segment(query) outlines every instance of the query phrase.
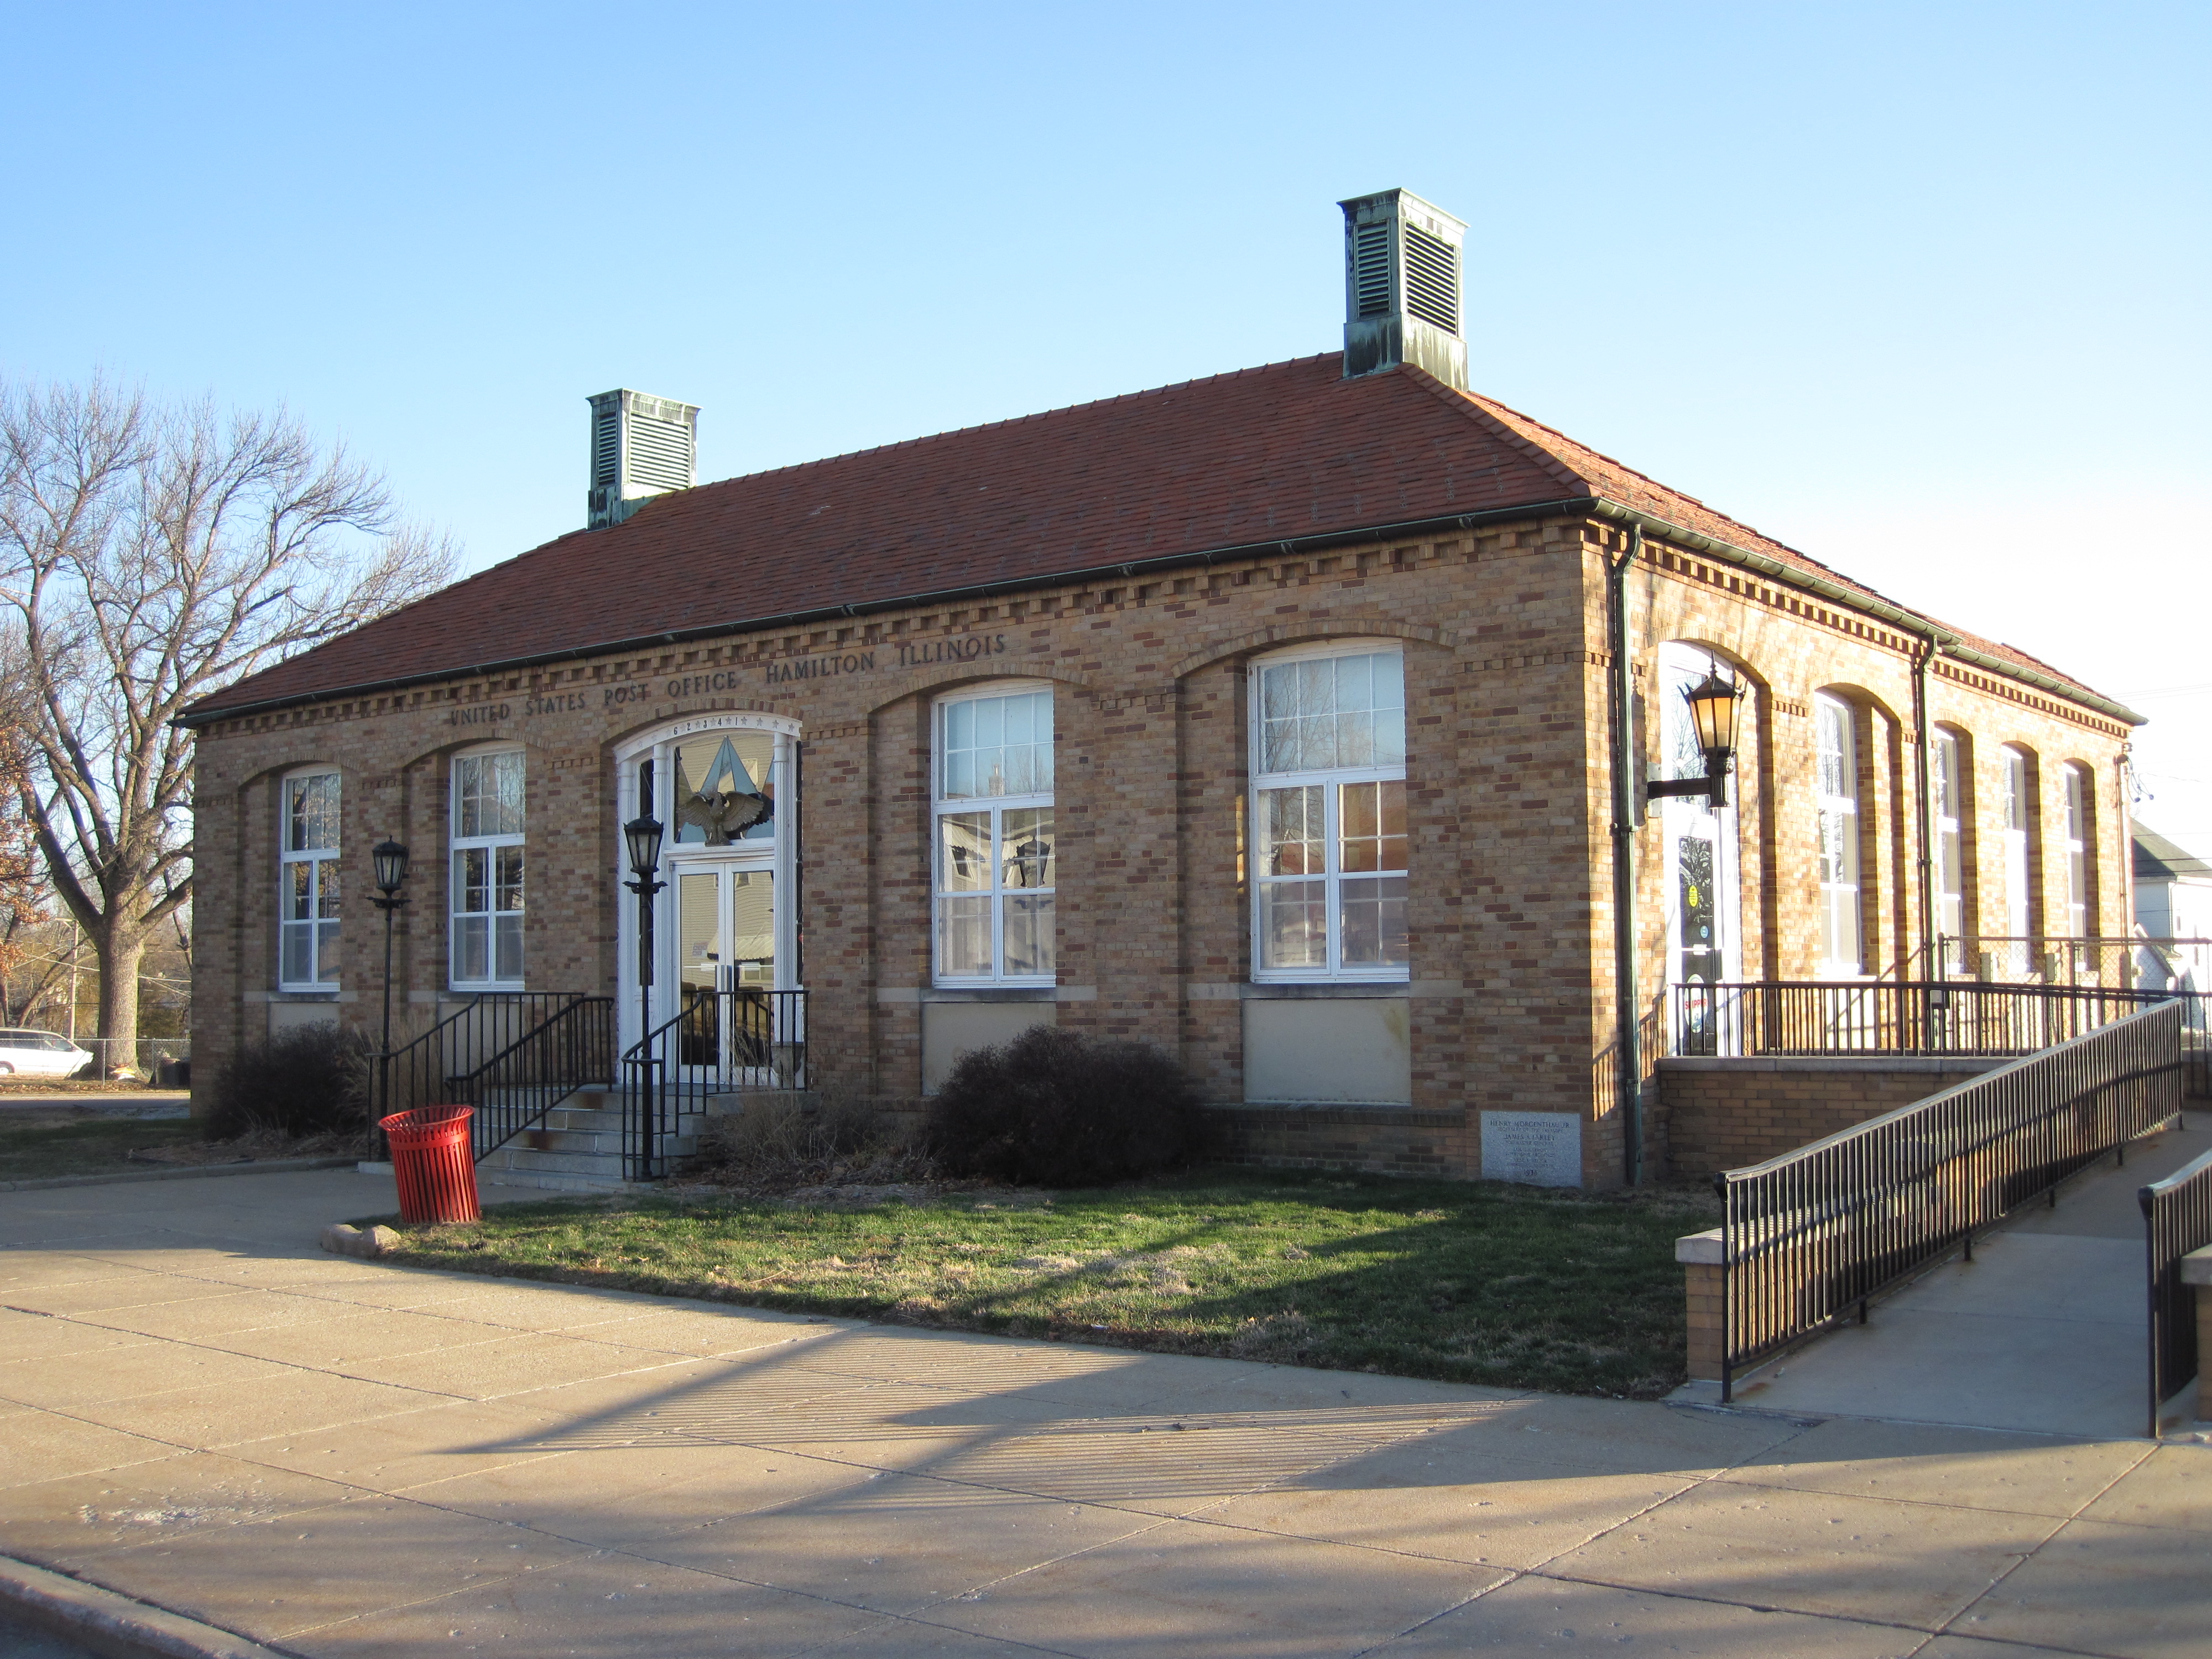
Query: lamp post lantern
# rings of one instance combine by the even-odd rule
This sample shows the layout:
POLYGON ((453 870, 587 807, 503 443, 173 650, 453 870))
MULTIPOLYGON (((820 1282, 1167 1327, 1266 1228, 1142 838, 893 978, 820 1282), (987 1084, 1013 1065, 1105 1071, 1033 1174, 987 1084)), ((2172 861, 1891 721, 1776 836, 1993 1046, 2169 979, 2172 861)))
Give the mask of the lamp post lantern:
POLYGON ((396 911, 408 901, 399 892, 408 873, 409 853, 405 846, 388 837, 372 849, 373 876, 380 895, 370 902, 384 912, 386 919, 382 1005, 382 1038, 379 1060, 378 1103, 372 1107, 370 1129, 371 1153, 380 1151, 379 1121, 389 1103, 389 1067, 391 1057, 393 929, 396 911))
POLYGON ((1644 787, 1648 798, 1706 796, 1711 806, 1717 810, 1728 805, 1727 777, 1737 742, 1737 721, 1744 688, 1722 678, 1716 665, 1702 683, 1682 689, 1707 769, 1705 777, 1649 781, 1644 787))

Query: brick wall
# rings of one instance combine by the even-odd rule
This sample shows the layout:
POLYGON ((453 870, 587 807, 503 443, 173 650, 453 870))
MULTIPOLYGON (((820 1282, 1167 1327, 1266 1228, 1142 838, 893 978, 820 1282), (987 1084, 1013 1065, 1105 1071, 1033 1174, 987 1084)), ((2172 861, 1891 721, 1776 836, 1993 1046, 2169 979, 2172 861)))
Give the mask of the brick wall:
POLYGON ((1699 1176, 1756 1164, 1980 1076, 2006 1061, 1901 1057, 1885 1058, 1662 1059, 1657 1064, 1660 1110, 1670 1171, 1677 1176, 1699 1176))
MULTIPOLYGON (((1245 811, 1249 665, 1270 649, 1318 640, 1376 638, 1402 646, 1408 690, 1412 1106, 1401 1115, 1264 1114, 1240 1120, 1251 1154, 1479 1173, 1481 1109, 1573 1112, 1584 1120, 1584 1180, 1619 1180, 1620 1113, 1592 1090, 1593 1060, 1614 1039, 1605 557, 1622 535, 1613 525, 1564 518, 1320 554, 1248 559, 1152 580, 1073 583, 974 605, 890 612, 824 628, 749 634, 230 719, 202 732, 198 753, 196 1044, 203 1090, 237 1042, 266 1032, 275 989, 276 782, 287 769, 319 763, 341 770, 347 891, 337 1014, 374 1030, 381 985, 381 923, 367 906, 368 847, 394 834, 416 854, 395 939, 399 1032, 427 1023, 447 982, 447 793, 453 755, 488 740, 526 748, 530 876, 525 951, 533 988, 617 992, 621 981, 616 746, 672 720, 721 710, 778 714, 801 723, 804 949, 815 1073, 820 1086, 909 1097, 921 1089, 922 1014, 930 988, 927 734, 937 693, 1002 676, 1048 678, 1056 689, 1060 1024, 1140 1037, 1178 1052, 1218 1101, 1243 1101, 1240 990, 1251 976, 1245 811), (817 678, 774 672, 834 652, 868 665, 817 678), (928 663, 908 647, 994 641, 980 659, 928 663)), ((1808 975, 1817 956, 1810 698, 1825 688, 1849 699, 1862 726, 1863 898, 1870 969, 1917 935, 1911 640, 1653 541, 1634 576, 1632 652, 1647 702, 1660 644, 1686 640, 1736 665, 1755 690, 1730 820, 1739 851, 1743 969, 1758 976, 1808 975)), ((2123 728, 2027 688, 1938 662, 1930 678, 1932 714, 1972 738, 1974 837, 1992 836, 1996 746, 2018 742, 2049 768, 2078 760, 2100 778, 2095 927, 2115 932, 2125 914, 2124 816, 2116 790, 2123 728)), ((1662 814, 1637 836, 1639 993, 1646 1006, 1668 980, 1662 814)), ((2063 914, 2063 859, 2035 862, 2043 914, 2063 914)), ((2002 919, 1983 854, 1969 913, 2002 919)), ((2063 795, 2039 793, 2040 836, 2063 835, 2063 795)))
POLYGON ((1243 1107, 1214 1109, 1207 1116, 1226 1162, 1307 1169, 1354 1170, 1431 1178, 1463 1176, 1479 1161, 1479 1138, 1465 1110, 1430 1111, 1377 1107, 1328 1108, 1243 1107))

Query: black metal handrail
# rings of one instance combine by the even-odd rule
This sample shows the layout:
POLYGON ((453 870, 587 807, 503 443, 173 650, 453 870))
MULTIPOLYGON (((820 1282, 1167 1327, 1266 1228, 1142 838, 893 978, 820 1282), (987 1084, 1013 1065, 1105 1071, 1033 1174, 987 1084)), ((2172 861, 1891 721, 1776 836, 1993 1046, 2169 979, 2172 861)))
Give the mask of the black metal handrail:
POLYGON ((2182 1007, 2169 1002, 2136 1011, 2101 1029, 1771 1160, 1715 1177, 1723 1204, 1722 1395, 1731 1399, 1734 1374, 1855 1310, 1863 1320, 1869 1298, 1972 1240, 2014 1207, 2180 1112, 2182 1007))
POLYGON ((2096 987, 1940 981, 1873 981, 1688 982, 1674 986, 1674 1051, 1677 1055, 1820 1056, 1866 1054, 2002 1057, 2037 1052, 2084 1035, 2147 1006, 2169 1000, 2184 1005, 2185 1026, 2201 1034, 2205 1026, 2204 994, 2127 990, 2096 987))
POLYGON ((390 1114, 434 1104, 453 1103, 453 1082, 586 994, 571 991, 471 993, 458 1007, 396 1050, 372 1056, 370 1080, 370 1130, 380 1155, 381 1141, 375 1125, 390 1114))
POLYGON ((2138 1199, 2145 1218, 2149 1308, 2149 1435, 2158 1437, 2161 1405, 2201 1370, 2195 1288, 2181 1280, 2181 1258, 2212 1244, 2212 1152, 2164 1179, 2139 1189, 2138 1199))
POLYGON ((623 1053, 625 1170, 630 1180, 654 1180, 668 1172, 670 1143, 709 1111, 716 1100, 754 1090, 803 1090, 806 1085, 806 993, 802 989, 773 990, 746 987, 706 988, 686 987, 683 1008, 623 1053))
POLYGON ((553 1109, 582 1088, 612 1085, 615 1040, 614 1000, 606 996, 579 996, 473 1069, 448 1079, 450 1100, 472 1107, 475 1155, 478 1162, 544 1119, 553 1109))

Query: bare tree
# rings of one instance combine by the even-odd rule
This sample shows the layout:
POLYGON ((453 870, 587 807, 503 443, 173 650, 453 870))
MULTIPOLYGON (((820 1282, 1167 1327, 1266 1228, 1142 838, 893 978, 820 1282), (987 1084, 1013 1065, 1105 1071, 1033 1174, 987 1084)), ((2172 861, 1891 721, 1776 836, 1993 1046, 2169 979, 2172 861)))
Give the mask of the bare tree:
POLYGON ((207 403, 161 407, 98 381, 88 387, 0 387, 0 617, 6 621, 7 689, 27 763, 17 793, 55 896, 90 940, 100 968, 100 1036, 136 1037, 139 966, 150 938, 191 902, 191 734, 173 722, 186 704, 244 675, 422 596, 449 577, 453 551, 442 539, 397 527, 385 482, 337 447, 321 447, 287 414, 221 416, 207 403))

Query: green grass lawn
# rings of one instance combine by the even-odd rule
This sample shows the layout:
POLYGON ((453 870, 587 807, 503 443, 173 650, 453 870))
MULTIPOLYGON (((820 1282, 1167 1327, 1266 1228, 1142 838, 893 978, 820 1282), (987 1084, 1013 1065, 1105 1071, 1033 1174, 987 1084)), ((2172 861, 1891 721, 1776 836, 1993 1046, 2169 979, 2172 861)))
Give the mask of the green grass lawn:
POLYGON ((584 1283, 927 1326, 1595 1395, 1652 1398, 1684 1380, 1683 1290, 1672 1241, 1719 1219, 1709 1194, 1683 1188, 1616 1195, 1297 1172, 1212 1170, 1139 1186, 1033 1195, 953 1194, 927 1203, 833 1204, 666 1196, 504 1204, 477 1224, 410 1228, 398 1260, 421 1266, 584 1283))
POLYGON ((149 1166, 131 1162, 126 1155, 129 1152, 198 1141, 204 1137, 201 1126, 189 1120, 102 1119, 58 1125, 11 1126, 0 1120, 0 1182, 69 1176, 112 1173, 149 1166))

